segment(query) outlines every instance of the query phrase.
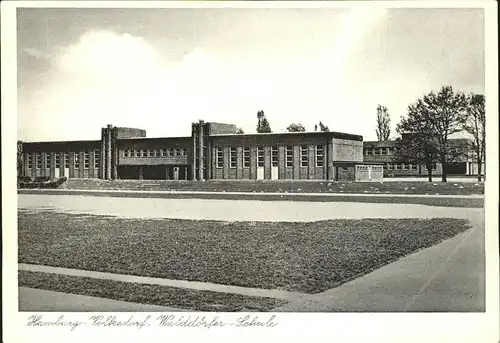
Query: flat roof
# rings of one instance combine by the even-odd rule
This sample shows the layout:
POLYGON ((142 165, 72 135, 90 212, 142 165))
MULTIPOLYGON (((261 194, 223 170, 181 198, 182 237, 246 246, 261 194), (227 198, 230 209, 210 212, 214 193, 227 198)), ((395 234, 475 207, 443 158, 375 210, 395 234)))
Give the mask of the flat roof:
POLYGON ((81 140, 61 141, 21 141, 23 145, 26 144, 60 144, 79 143, 83 144, 99 142, 102 141, 99 139, 97 140, 81 140))
POLYGON ((279 136, 283 136, 290 135, 288 136, 297 135, 320 135, 331 136, 334 138, 343 138, 355 140, 362 141, 363 137, 360 135, 351 134, 347 133, 331 131, 306 131, 302 132, 282 132, 260 133, 250 133, 246 134, 246 133, 239 134, 235 133, 227 134, 213 134, 209 137, 216 137, 239 136, 247 136, 245 137, 254 136, 270 136, 274 135, 279 136))
POLYGON ((179 136, 177 137, 130 137, 117 139, 117 141, 121 141, 134 140, 134 141, 141 140, 156 140, 175 139, 190 139, 193 137, 189 136, 179 136))

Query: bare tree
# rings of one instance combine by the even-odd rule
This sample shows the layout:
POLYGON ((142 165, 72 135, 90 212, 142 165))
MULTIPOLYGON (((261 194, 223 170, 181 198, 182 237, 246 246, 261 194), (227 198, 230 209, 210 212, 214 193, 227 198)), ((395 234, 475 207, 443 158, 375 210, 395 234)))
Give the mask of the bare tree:
MULTIPOLYGON (((420 154, 426 153, 422 149, 431 146, 437 155, 438 160, 442 166, 442 181, 447 182, 447 164, 456 160, 459 156, 463 156, 467 150, 465 145, 450 144, 450 140, 453 135, 462 131, 463 125, 466 119, 467 99, 465 95, 461 93, 455 93, 450 85, 442 88, 438 93, 431 92, 408 107, 408 113, 406 117, 402 119, 397 128, 398 132, 402 134, 411 134, 417 141, 425 144, 418 144, 420 154)), ((413 157, 418 158, 415 154, 413 157)))
POLYGON ((391 122, 387 107, 379 105, 377 107, 377 127, 376 132, 378 141, 384 141, 389 139, 390 133, 390 122, 391 122))
POLYGON ((468 98, 467 114, 467 118, 463 126, 464 130, 472 136, 472 139, 469 144, 470 149, 473 151, 476 162, 478 166, 478 182, 482 180, 481 172, 482 174, 482 166, 483 162, 486 163, 485 146, 485 134, 485 96, 481 94, 470 94, 468 98))
MULTIPOLYGON (((419 167, 419 174, 421 171, 420 166, 425 165, 427 170, 428 181, 432 183, 432 171, 435 165, 439 160, 437 150, 431 140, 426 139, 425 131, 420 131, 420 133, 411 135, 404 134, 401 138, 397 138, 395 144, 396 151, 395 158, 404 162, 415 164, 419 167)), ((399 124, 397 130, 401 130, 399 124)))

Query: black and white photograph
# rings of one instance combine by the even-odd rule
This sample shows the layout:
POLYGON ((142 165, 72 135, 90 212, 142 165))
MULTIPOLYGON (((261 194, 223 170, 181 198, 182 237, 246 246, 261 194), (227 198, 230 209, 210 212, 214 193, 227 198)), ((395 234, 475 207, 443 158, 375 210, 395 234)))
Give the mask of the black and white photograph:
MULTIPOLYGON (((2 138, 12 137, 12 144, 2 144, 2 160, 17 147, 17 194, 11 194, 13 274, 12 301, 34 338, 45 326, 60 330, 82 316, 81 328, 133 326, 254 327, 271 329, 292 314, 312 315, 347 314, 469 314, 498 316, 498 304, 486 302, 498 299, 498 255, 498 231, 498 155, 490 152, 498 148, 498 69, 489 69, 488 51, 499 49, 487 28, 486 0, 475 6, 418 6, 354 2, 308 3, 250 2, 236 6, 230 2, 164 2, 152 7, 137 3, 88 6, 62 2, 34 6, 15 1, 11 57, 17 68, 9 73, 9 94, 13 94, 11 112, 2 111, 2 138), (8 115, 12 123, 8 129, 3 123, 8 115)), ((490 322, 488 340, 498 341, 498 326, 490 322)))

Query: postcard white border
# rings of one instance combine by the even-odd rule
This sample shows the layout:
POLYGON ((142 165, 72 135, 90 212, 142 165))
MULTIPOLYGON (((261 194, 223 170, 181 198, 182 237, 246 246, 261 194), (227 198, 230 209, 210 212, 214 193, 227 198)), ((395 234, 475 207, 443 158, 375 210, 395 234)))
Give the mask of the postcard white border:
MULTIPOLYGON (((127 341, 147 340, 156 341, 188 341, 192 339, 207 341, 298 341, 316 341, 335 342, 360 340, 374 342, 409 342, 499 342, 498 324, 499 320, 498 233, 498 169, 498 67, 497 3, 493 1, 444 1, 328 2, 274 2, 246 1, 221 2, 215 1, 197 2, 191 1, 145 2, 125 1, 121 2, 69 1, 13 1, 1 3, 2 83, 2 179, 3 274, 3 326, 5 343, 26 341, 49 342, 66 341, 70 338, 73 342, 104 341, 123 339, 127 341), (403 314, 395 313, 299 314, 295 313, 277 314, 278 327, 271 329, 175 329, 153 328, 141 331, 132 329, 100 329, 71 331, 59 328, 50 328, 31 330, 26 328, 27 319, 31 314, 17 312, 17 237, 16 142, 17 81, 16 34, 16 7, 131 8, 221 8, 225 7, 250 8, 318 8, 329 7, 342 8, 365 7, 403 8, 485 8, 485 44, 486 68, 485 72, 487 127, 487 152, 486 211, 486 292, 487 308, 486 313, 455 313, 403 314)), ((74 313, 63 313, 68 318, 85 318, 90 314, 74 313)), ((239 315, 227 314, 217 314, 229 318, 233 318, 239 315)), ((146 316, 145 312, 136 316, 146 316)))

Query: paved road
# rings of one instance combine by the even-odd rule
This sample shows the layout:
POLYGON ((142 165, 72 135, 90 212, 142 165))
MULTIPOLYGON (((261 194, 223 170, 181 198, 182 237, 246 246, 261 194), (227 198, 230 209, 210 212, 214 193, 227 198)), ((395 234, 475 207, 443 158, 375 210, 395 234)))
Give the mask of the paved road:
POLYGON ((146 198, 125 198, 99 197, 72 195, 36 195, 18 194, 18 208, 32 210, 43 209, 82 214, 108 215, 133 218, 162 218, 195 219, 236 221, 312 221, 342 218, 348 219, 371 218, 408 218, 451 217, 467 219, 471 216, 484 213, 484 208, 462 208, 440 207, 410 204, 396 204, 344 202, 259 201, 247 200, 180 199, 146 198))

